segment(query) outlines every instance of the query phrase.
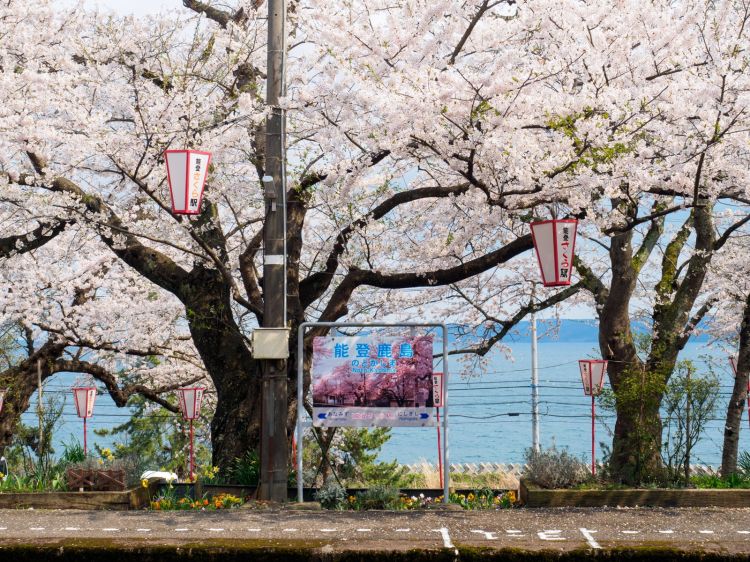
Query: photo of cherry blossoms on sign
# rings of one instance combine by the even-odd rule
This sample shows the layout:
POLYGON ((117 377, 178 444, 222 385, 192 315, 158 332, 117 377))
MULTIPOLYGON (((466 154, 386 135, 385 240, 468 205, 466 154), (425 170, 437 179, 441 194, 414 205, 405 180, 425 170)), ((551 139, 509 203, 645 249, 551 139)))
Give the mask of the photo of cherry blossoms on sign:
POLYGON ((345 421, 345 425, 382 425, 383 419, 394 421, 386 425, 418 424, 424 426, 433 415, 424 413, 424 408, 432 408, 433 336, 393 337, 380 337, 370 335, 354 337, 314 337, 312 374, 313 406, 317 413, 315 421, 320 425, 332 425, 336 419, 345 421), (364 409, 400 409, 398 413, 369 415, 364 409))

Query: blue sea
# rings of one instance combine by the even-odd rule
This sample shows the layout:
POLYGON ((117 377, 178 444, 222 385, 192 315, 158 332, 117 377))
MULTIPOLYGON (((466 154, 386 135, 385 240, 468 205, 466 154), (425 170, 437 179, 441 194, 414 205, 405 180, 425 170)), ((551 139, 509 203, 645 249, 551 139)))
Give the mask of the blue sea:
MULTIPOLYGON (((448 386, 449 422, 449 460, 453 463, 486 462, 523 463, 524 452, 532 444, 531 403, 530 342, 509 343, 513 358, 512 362, 498 354, 491 359, 489 368, 480 373, 458 374, 459 364, 452 367, 453 375, 448 386)), ((600 357, 597 341, 546 341, 542 339, 538 346, 540 418, 540 440, 542 447, 556 446, 588 460, 591 454, 591 399, 583 394, 578 367, 578 359, 600 357)), ((733 383, 733 377, 726 356, 708 349, 702 341, 687 344, 680 358, 694 360, 700 374, 711 368, 720 380, 718 409, 692 454, 692 464, 720 466, 725 414, 733 383)), ((382 448, 380 458, 384 460, 398 459, 401 463, 409 464, 425 460, 437 464, 437 432, 435 428, 393 428, 391 440, 382 448)), ((597 407, 596 432, 597 457, 601 458, 600 441, 610 445, 615 416, 597 407)), ((746 411, 741 428, 740 450, 750 450, 750 441, 746 411)))
MULTIPOLYGON (((530 344, 527 336, 506 344, 512 352, 512 360, 500 353, 493 354, 484 370, 459 373, 462 367, 455 356, 451 358, 451 377, 448 389, 449 411, 449 458, 451 462, 484 462, 522 463, 525 449, 531 446, 530 344)), ((571 327, 570 321, 564 321, 567 326, 556 338, 542 338, 538 343, 541 446, 554 445, 589 460, 591 451, 591 399, 583 395, 577 363, 578 359, 599 357, 595 325, 579 323, 571 327)), ((734 381, 725 354, 707 349, 705 342, 690 342, 680 357, 695 361, 700 372, 711 368, 720 378, 720 400, 716 413, 693 452, 693 462, 714 466, 720 465, 725 412, 734 381)), ((435 428, 393 428, 391 440, 382 448, 380 459, 410 463, 426 460, 437 464, 437 432, 435 428)), ((55 431, 54 442, 58 453, 62 451, 62 444, 77 440, 82 442, 82 422, 76 415, 70 390, 78 375, 63 373, 49 380, 45 386, 46 396, 64 400, 64 411, 59 425, 55 431)), ((127 421, 129 410, 116 407, 107 393, 98 395, 93 419, 89 419, 89 448, 95 443, 102 447, 112 446, 113 438, 94 436, 93 429, 109 428, 127 421)), ((600 441, 610 445, 614 416, 598 408, 596 426, 597 456, 601 455, 600 441)), ((746 411, 741 428, 740 450, 750 450, 746 411)), ((35 400, 23 418, 25 423, 36 427, 35 400)))

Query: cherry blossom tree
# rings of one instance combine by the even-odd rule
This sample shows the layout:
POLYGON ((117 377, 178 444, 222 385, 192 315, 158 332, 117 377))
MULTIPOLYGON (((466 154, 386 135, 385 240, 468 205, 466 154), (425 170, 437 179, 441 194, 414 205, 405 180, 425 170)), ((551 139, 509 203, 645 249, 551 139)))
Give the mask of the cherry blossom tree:
MULTIPOLYGON (((671 255, 684 256, 692 264, 670 269, 658 304, 659 334, 683 330, 695 314, 704 270, 714 243, 712 208, 719 197, 744 198, 745 75, 734 67, 744 61, 741 2, 648 2, 648 8, 628 2, 592 6, 575 0, 552 2, 381 0, 334 2, 308 0, 290 3, 288 125, 287 270, 289 325, 292 335, 303 320, 435 317, 484 327, 488 342, 467 346, 486 354, 528 311, 554 305, 585 288, 594 294, 602 325, 601 351, 617 365, 637 364, 628 327, 631 299, 669 213, 690 213, 687 240, 672 247, 671 255), (581 280, 568 290, 543 292, 530 302, 522 260, 532 260, 529 220, 569 215, 586 218, 581 280)), ((0 163, 4 185, 0 197, 0 249, 3 259, 2 317, 22 324, 35 342, 49 338, 117 382, 121 363, 131 365, 153 391, 205 373, 217 392, 212 428, 214 463, 223 467, 258 443, 260 376, 247 342, 248 332, 263 322, 262 257, 264 138, 265 16, 258 2, 185 0, 170 18, 123 18, 57 7, 44 0, 11 0, 0 8, 0 63, 7 102, 0 112, 0 163), (171 215, 162 154, 166 148, 208 148, 215 154, 201 215, 192 219, 171 215), (87 271, 90 281, 79 287, 74 271, 87 271), (128 351, 148 352, 149 364, 128 351), (78 287, 86 302, 74 301, 78 287)), ((619 444, 632 420, 619 411, 614 459, 627 464, 619 444)), ((290 343, 289 386, 296 385, 295 337, 290 343)), ((656 363, 667 374, 676 346, 656 363)), ((313 338, 326 330, 311 330, 305 342, 309 357, 313 338)), ((297 405, 290 399, 288 420, 292 426, 297 405)))
MULTIPOLYGON (((49 337, 86 364, 79 367, 117 381, 120 362, 153 351, 158 364, 141 367, 156 391, 206 372, 216 390, 216 410, 212 424, 214 462, 223 467, 258 442, 259 375, 247 343, 248 331, 262 321, 261 238, 264 205, 258 179, 263 172, 264 17, 248 2, 225 7, 184 0, 185 10, 171 18, 121 18, 55 7, 43 0, 3 5, 2 69, 11 96, 0 117, 2 151, 4 280, 12 290, 3 294, 3 315, 31 329, 34 342, 49 337), (162 152, 172 147, 209 147, 215 155, 201 216, 191 220, 170 215, 162 152), (95 274, 85 303, 73 303, 77 279, 65 274, 90 265, 95 274), (41 289, 68 297, 63 315, 41 289)), ((290 189, 288 194, 289 306, 291 331, 306 318, 332 320, 398 304, 401 289, 445 287, 493 270, 531 248, 530 237, 513 211, 531 204, 506 204, 505 199, 544 191, 573 155, 573 150, 530 150, 516 165, 523 175, 493 179, 495 149, 480 153, 477 146, 485 118, 495 137, 533 140, 539 134, 523 130, 518 99, 534 98, 543 87, 541 79, 516 86, 512 68, 527 65, 522 59, 499 74, 492 95, 504 98, 505 124, 460 74, 492 74, 500 64, 497 49, 510 53, 527 41, 511 32, 484 45, 494 25, 507 22, 499 4, 485 5, 476 21, 472 10, 445 19, 446 9, 408 3, 397 9, 414 27, 393 27, 393 46, 406 57, 389 81, 392 100, 427 92, 439 71, 450 80, 419 106, 420 119, 403 128, 408 112, 392 123, 398 104, 371 103, 385 92, 367 90, 370 79, 364 57, 351 67, 357 55, 353 37, 318 36, 319 26, 334 29, 338 7, 313 3, 292 5, 295 45, 290 52, 290 189), (419 50, 429 55, 412 85, 401 80, 419 50), (443 158, 433 150, 448 151, 453 143, 458 157, 443 158), (477 67, 471 56, 478 47, 486 51, 477 67), (436 31, 447 41, 434 50, 436 31), (332 49, 328 39, 345 41, 332 49)), ((533 33, 532 22, 516 20, 517 32, 533 33)), ((363 27, 371 4, 355 5, 363 27)), ((380 68, 391 68, 378 52, 368 54, 380 68)), ((422 305, 438 297, 425 290, 422 305)), ((386 7, 383 22, 396 26, 386 7)), ((420 304, 409 298, 410 311, 420 304)))

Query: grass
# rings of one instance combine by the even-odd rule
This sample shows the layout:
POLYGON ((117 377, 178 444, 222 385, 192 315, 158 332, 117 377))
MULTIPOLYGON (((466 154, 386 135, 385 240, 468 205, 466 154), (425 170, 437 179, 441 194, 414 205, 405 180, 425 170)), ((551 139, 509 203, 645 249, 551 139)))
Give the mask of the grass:
POLYGON ((727 477, 721 477, 717 475, 703 475, 691 477, 691 482, 696 488, 709 489, 750 489, 750 476, 739 474, 732 474, 727 477))

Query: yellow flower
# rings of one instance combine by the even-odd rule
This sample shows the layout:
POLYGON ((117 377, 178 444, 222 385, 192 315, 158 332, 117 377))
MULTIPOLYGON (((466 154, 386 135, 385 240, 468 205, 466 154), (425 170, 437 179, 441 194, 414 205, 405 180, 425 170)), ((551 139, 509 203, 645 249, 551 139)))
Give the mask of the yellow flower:
POLYGON ((148 488, 149 484, 148 480, 146 479, 142 479, 141 482, 142 487, 147 488, 148 488))

